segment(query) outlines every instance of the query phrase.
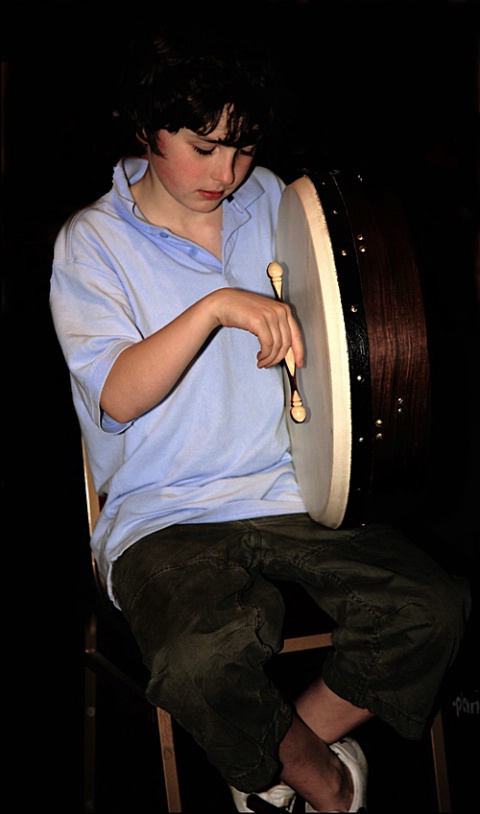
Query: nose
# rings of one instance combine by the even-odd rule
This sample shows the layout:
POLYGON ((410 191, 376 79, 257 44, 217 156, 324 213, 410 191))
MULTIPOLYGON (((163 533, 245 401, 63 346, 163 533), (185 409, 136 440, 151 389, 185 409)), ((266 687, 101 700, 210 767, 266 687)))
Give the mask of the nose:
POLYGON ((233 184, 235 176, 234 168, 236 153, 235 149, 226 147, 218 151, 215 162, 212 175, 215 180, 220 182, 224 187, 233 184))

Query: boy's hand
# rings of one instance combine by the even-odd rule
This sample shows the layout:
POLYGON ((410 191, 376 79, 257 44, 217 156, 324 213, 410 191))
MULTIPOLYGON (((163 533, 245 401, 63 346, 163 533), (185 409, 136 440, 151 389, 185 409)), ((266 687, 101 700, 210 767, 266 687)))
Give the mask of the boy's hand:
POLYGON ((260 344, 260 349, 257 355, 257 367, 268 368, 282 361, 291 346, 297 368, 302 367, 304 360, 304 350, 300 329, 291 312, 290 306, 286 303, 254 293, 241 290, 224 288, 209 295, 215 302, 215 316, 219 325, 246 330, 256 336, 260 344))

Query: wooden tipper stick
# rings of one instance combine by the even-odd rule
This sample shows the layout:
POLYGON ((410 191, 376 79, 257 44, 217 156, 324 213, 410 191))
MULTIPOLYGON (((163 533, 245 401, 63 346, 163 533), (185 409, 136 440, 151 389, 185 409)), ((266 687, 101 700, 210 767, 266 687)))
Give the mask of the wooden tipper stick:
MULTIPOLYGON (((291 404, 290 415, 293 421, 297 423, 304 423, 306 416, 306 411, 299 393, 296 377, 296 367, 292 348, 290 347, 284 359, 289 381, 291 393, 291 404)), ((271 281, 278 301, 283 302, 283 285, 282 281, 283 275, 283 269, 279 263, 272 261, 267 268, 267 273, 271 281)))

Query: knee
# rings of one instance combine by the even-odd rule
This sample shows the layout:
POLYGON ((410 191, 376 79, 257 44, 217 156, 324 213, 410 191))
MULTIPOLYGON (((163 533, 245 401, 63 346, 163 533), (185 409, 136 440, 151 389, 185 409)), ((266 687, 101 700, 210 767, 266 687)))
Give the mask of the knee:
POLYGON ((251 673, 258 677, 258 671, 267 658, 267 652, 247 626, 235 631, 232 625, 229 634, 216 630, 193 635, 192 632, 172 638, 167 647, 155 655, 151 683, 157 686, 162 696, 162 703, 171 706, 181 697, 183 706, 195 708, 200 704, 213 707, 224 704, 229 706, 233 699, 247 692, 251 682, 255 683, 251 673))
POLYGON ((430 644, 437 642, 445 652, 451 651, 452 660, 458 650, 470 612, 471 600, 468 584, 466 580, 453 576, 446 575, 443 579, 434 581, 422 591, 418 602, 415 603, 416 621, 417 629, 423 629, 424 637, 430 644))

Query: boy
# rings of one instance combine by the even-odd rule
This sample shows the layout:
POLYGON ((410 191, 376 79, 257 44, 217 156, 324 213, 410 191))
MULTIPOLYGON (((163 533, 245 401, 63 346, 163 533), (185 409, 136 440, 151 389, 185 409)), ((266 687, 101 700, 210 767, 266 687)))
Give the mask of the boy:
POLYGON ((151 702, 169 711, 195 738, 230 785, 237 810, 249 812, 248 793, 257 792, 270 804, 291 812, 297 794, 307 801, 306 811, 360 811, 366 804, 367 765, 359 744, 347 734, 376 714, 407 738, 421 737, 443 675, 458 649, 468 608, 467 589, 391 527, 379 526, 331 531, 313 522, 306 513, 293 468, 285 416, 281 362, 291 346, 297 367, 304 365, 301 332, 287 304, 276 301, 265 269, 273 258, 277 212, 284 184, 274 173, 255 164, 255 153, 272 124, 270 70, 248 40, 230 37, 209 23, 206 30, 175 27, 139 44, 124 81, 122 108, 144 150, 144 158, 124 158, 116 165, 111 192, 70 219, 56 240, 51 296, 54 323, 71 375, 73 398, 97 488, 107 499, 92 538, 92 549, 111 598, 127 617, 151 674, 147 695, 151 702), (266 676, 265 663, 281 646, 282 602, 270 579, 299 581, 337 624, 333 651, 317 680, 291 706, 266 676))

